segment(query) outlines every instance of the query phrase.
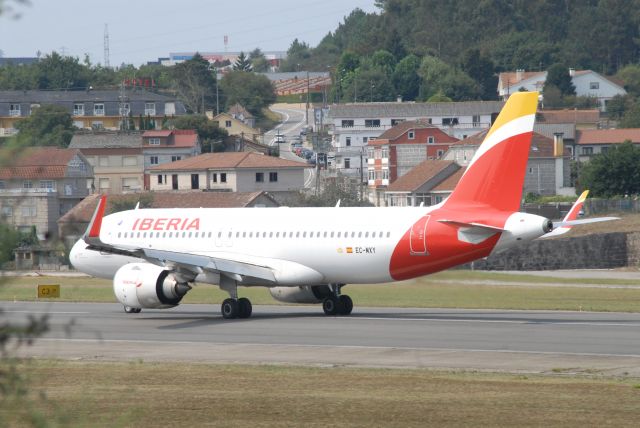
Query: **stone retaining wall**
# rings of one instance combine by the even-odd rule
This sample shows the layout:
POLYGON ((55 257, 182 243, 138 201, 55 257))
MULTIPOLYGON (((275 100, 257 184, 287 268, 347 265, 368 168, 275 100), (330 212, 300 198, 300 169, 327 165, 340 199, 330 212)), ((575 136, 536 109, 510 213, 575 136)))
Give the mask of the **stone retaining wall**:
MULTIPOLYGON (((630 233, 615 232, 617 233, 595 234, 572 238, 560 238, 534 241, 521 247, 506 252, 473 262, 473 269, 486 270, 542 270, 565 269, 605 269, 625 267, 629 266, 636 267, 640 264, 640 232, 630 233)), ((470 268, 471 264, 464 266, 470 268)))

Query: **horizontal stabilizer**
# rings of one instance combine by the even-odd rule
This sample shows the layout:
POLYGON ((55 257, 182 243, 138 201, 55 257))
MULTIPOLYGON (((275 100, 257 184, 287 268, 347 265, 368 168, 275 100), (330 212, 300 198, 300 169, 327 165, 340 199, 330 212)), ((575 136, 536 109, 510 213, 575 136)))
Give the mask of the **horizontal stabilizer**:
POLYGON ((463 222, 452 220, 443 219, 437 221, 439 222, 452 225, 457 227, 466 228, 481 228, 491 230, 495 232, 501 232, 505 231, 505 229, 493 226, 480 223, 472 222, 463 222))
POLYGON ((594 223, 608 221, 619 220, 619 217, 600 217, 596 218, 592 218, 572 220, 556 222, 553 223, 554 230, 556 228, 573 226, 578 225, 594 223))

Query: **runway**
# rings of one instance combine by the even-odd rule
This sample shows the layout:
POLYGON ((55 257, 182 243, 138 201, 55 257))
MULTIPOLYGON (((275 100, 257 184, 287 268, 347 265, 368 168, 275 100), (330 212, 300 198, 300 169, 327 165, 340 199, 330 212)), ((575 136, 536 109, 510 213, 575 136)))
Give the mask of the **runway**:
POLYGON ((25 322, 29 314, 49 314, 51 331, 30 347, 23 347, 20 352, 26 356, 100 360, 131 360, 187 362, 327 365, 485 370, 516 372, 582 372, 640 376, 640 314, 537 311, 423 309, 356 307, 351 317, 326 317, 319 306, 255 306, 253 317, 247 320, 222 320, 217 305, 183 305, 171 310, 145 310, 139 314, 125 314, 120 304, 4 302, 2 306, 4 318, 16 323, 25 322))

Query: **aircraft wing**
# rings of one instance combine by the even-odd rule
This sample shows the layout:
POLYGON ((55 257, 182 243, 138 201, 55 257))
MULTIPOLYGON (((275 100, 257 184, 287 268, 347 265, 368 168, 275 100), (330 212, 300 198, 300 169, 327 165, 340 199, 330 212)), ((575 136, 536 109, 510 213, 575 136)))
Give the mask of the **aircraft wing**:
POLYGON ((590 190, 585 190, 575 202, 563 220, 559 222, 553 222, 553 230, 539 238, 544 239, 562 235, 568 232, 573 226, 577 225, 593 223, 607 221, 618 220, 618 217, 602 217, 583 219, 576 219, 581 210, 590 190))
POLYGON ((100 231, 106 205, 106 196, 102 196, 83 237, 89 248, 107 253, 130 256, 143 259, 150 263, 164 267, 170 267, 179 271, 192 273, 194 277, 204 271, 223 273, 238 281, 242 281, 244 277, 256 278, 276 283, 273 270, 269 267, 261 264, 202 255, 144 248, 120 248, 105 243, 100 240, 100 231))

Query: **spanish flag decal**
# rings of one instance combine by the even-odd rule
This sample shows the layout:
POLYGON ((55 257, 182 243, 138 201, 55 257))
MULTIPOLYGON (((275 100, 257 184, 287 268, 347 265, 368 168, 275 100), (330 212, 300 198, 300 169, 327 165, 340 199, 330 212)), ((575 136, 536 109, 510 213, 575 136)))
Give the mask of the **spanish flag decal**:
POLYGON ((353 248, 351 247, 347 247, 346 250, 347 253, 349 254, 353 253, 353 248))

